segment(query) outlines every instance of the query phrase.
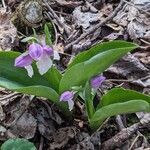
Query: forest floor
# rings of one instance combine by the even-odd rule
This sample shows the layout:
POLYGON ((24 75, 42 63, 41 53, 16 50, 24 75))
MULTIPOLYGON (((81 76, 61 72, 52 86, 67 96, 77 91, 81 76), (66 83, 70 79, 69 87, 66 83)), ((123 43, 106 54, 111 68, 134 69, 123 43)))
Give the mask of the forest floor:
MULTIPOLYGON (((3 0, 0 3, 0 49, 4 51, 18 51, 22 52, 26 49, 26 44, 22 42, 22 39, 33 34, 32 28, 34 28, 42 41, 43 35, 43 25, 47 22, 51 22, 51 27, 52 37, 54 44, 54 49, 58 50, 61 54, 61 59, 59 65, 60 70, 64 70, 72 58, 79 53, 88 49, 94 45, 105 41, 120 40, 130 41, 138 44, 140 47, 128 54, 117 62, 104 72, 104 75, 107 79, 98 91, 97 97, 104 94, 110 89, 114 87, 122 87, 135 90, 150 95, 150 0, 121 0, 120 2, 116 0, 42 0, 3 0), (32 13, 28 16, 27 12, 32 13), (34 8, 32 6, 34 2, 34 8), (31 12, 37 12, 34 14, 31 12)), ((115 116, 107 119, 102 126, 100 130, 92 133, 88 125, 87 119, 85 117, 84 106, 79 102, 75 104, 76 110, 74 113, 74 118, 71 122, 63 116, 60 110, 48 101, 42 98, 32 96, 10 91, 0 87, 0 141, 3 142, 10 138, 19 137, 27 139, 34 143, 38 150, 53 150, 57 149, 68 150, 96 150, 100 149, 105 150, 117 149, 126 150, 146 150, 150 149, 150 114, 141 112, 132 114, 115 116)))

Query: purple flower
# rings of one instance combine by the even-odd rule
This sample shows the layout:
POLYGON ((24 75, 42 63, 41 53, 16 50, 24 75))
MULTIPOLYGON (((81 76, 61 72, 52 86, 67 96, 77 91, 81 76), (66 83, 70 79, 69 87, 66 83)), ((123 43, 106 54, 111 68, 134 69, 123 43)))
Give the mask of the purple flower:
POLYGON ((42 75, 46 73, 52 66, 53 65, 52 59, 56 59, 54 58, 56 57, 58 61, 59 59, 59 54, 50 47, 47 45, 45 45, 41 46, 41 45, 37 43, 34 43, 29 46, 29 50, 21 55, 15 59, 15 66, 18 67, 24 67, 27 71, 29 76, 32 77, 33 75, 33 69, 31 65, 33 60, 37 61, 36 62, 36 64, 40 74, 42 75), (52 56, 52 58, 51 60, 51 57, 49 56, 52 56))
POLYGON ((92 88, 96 90, 100 87, 102 83, 106 78, 104 76, 100 75, 93 77, 90 82, 92 88))
POLYGON ((74 103, 73 99, 74 95, 75 94, 71 91, 66 91, 62 93, 60 97, 60 101, 63 101, 68 102, 69 110, 71 111, 73 109, 74 103))
POLYGON ((15 59, 15 65, 13 66, 19 67, 23 67, 27 70, 28 74, 28 76, 32 77, 33 75, 33 69, 31 65, 32 63, 32 59, 30 55, 29 56, 27 52, 24 53, 15 59))
POLYGON ((24 67, 32 64, 32 60, 31 56, 30 56, 26 53, 25 53, 21 55, 15 59, 15 66, 20 67, 24 67))
POLYGON ((29 54, 32 58, 33 59, 37 61, 40 60, 41 57, 43 53, 43 48, 40 44, 36 43, 34 43, 30 45, 29 48, 29 54))
POLYGON ((43 50, 48 54, 46 55, 53 56, 54 54, 54 52, 52 48, 46 45, 43 45, 43 50))

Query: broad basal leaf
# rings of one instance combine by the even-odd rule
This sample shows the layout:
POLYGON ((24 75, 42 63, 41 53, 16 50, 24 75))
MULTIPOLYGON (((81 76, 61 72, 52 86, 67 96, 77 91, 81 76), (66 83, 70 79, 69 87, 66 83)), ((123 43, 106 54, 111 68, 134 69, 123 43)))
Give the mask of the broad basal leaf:
POLYGON ((104 71, 111 65, 116 61, 123 56, 128 52, 132 50, 137 47, 137 46, 133 44, 132 46, 128 46, 125 44, 126 47, 122 48, 119 48, 107 50, 99 53, 95 55, 89 59, 85 58, 86 61, 79 63, 78 63, 74 65, 68 69, 67 69, 62 78, 60 84, 60 93, 66 90, 71 89, 71 87, 76 86, 78 86, 85 85, 86 81, 90 79, 93 76, 101 73, 104 71))
POLYGON ((115 88, 111 90, 101 98, 100 103, 97 107, 97 109, 102 108, 100 107, 106 106, 110 104, 121 102, 124 102, 136 99, 141 99, 147 101, 150 105, 150 96, 137 92, 132 90, 120 88, 115 88))
POLYGON ((96 45, 92 47, 88 50, 84 52, 80 53, 74 58, 72 62, 69 66, 69 68, 78 63, 84 62, 85 61, 98 54, 99 53, 104 52, 110 50, 119 49, 123 49, 124 51, 124 48, 130 48, 132 49, 137 47, 137 45, 133 43, 119 40, 115 40, 115 41, 106 42, 99 44, 96 45))
POLYGON ((66 109, 67 107, 67 105, 59 102, 59 96, 57 92, 58 90, 59 83, 61 78, 61 74, 54 68, 53 68, 49 71, 43 76, 41 76, 38 72, 34 66, 34 75, 31 79, 27 74, 26 69, 14 67, 14 61, 16 57, 17 57, 19 53, 13 52, 0 52, 0 86, 4 87, 11 90, 21 92, 27 94, 31 94, 37 96, 45 97, 50 99, 52 101, 61 107, 61 109, 66 109))
POLYGON ((111 90, 101 98, 100 103, 97 107, 96 111, 92 118, 90 122, 92 128, 97 128, 101 125, 103 121, 109 117, 116 115, 127 113, 131 113, 136 112, 145 111, 149 112, 150 110, 150 96, 144 94, 131 90, 120 88, 115 88, 111 90))
POLYGON ((120 103, 116 103, 112 104, 102 107, 96 111, 91 120, 90 121, 90 125, 93 130, 94 130, 100 127, 100 126, 103 122, 106 119, 112 116, 118 115, 121 114, 130 113, 139 112, 143 111, 141 112, 148 112, 150 111, 150 107, 149 103, 143 100, 137 99, 139 100, 132 100, 120 103))
POLYGON ((15 59, 21 53, 11 52, 0 52, 0 77, 2 77, 8 80, 16 82, 19 84, 27 86, 36 85, 40 85, 47 86, 56 90, 57 91, 58 89, 59 81, 61 78, 61 74, 54 68, 50 69, 45 75, 41 76, 38 72, 35 66, 34 67, 34 76, 31 78, 28 76, 26 70, 24 68, 20 68, 14 67, 14 63, 15 59))

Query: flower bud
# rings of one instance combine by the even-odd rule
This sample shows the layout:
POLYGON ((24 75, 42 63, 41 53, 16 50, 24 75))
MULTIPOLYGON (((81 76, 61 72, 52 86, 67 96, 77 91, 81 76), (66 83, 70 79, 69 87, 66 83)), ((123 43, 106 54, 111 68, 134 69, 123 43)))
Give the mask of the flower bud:
POLYGON ((43 49, 47 54, 47 55, 52 56, 54 55, 54 52, 52 48, 46 45, 45 46, 44 44, 43 49))
POLYGON ((65 92, 61 94, 60 99, 60 101, 67 101, 72 100, 74 96, 73 92, 69 91, 65 91, 65 92))
POLYGON ((61 94, 60 99, 60 101, 63 101, 68 102, 69 110, 71 111, 73 109, 74 103, 73 99, 74 95, 75 94, 71 91, 65 91, 65 92, 61 94))
POLYGON ((104 76, 100 75, 93 77, 90 82, 92 88, 96 90, 100 87, 102 83, 106 78, 104 76))

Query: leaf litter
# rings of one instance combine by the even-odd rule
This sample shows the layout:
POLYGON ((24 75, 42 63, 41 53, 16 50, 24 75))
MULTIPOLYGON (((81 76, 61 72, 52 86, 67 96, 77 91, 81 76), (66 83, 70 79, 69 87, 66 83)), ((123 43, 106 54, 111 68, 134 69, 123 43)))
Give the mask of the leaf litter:
MULTIPOLYGON (((64 0, 53 0, 48 2, 44 0, 44 4, 47 8, 43 10, 44 14, 44 19, 51 21, 55 29, 55 48, 59 47, 61 49, 63 62, 61 62, 60 67, 63 70, 70 60, 70 57, 84 50, 89 48, 99 42, 117 39, 131 40, 138 43, 141 47, 136 51, 127 55, 109 68, 105 73, 108 80, 105 86, 103 85, 98 94, 97 97, 101 96, 101 92, 104 93, 113 86, 124 86, 128 88, 135 89, 144 93, 150 94, 150 55, 149 51, 150 43, 150 12, 149 8, 150 4, 149 0, 133 0, 129 1, 123 0, 123 5, 119 7, 122 9, 114 10, 119 4, 113 1, 99 1, 89 0, 85 1, 79 0, 70 1, 64 0), (107 22, 107 18, 115 11, 117 12, 112 16, 107 22), (93 28, 102 23, 97 29, 93 28), (86 34, 85 38, 83 38, 83 34, 86 34), (67 53, 70 55, 62 55, 67 53)), ((119 130, 118 126, 115 121, 115 117, 110 119, 105 123, 100 131, 97 131, 91 135, 84 117, 84 106, 80 107, 80 113, 75 116, 76 119, 72 122, 65 119, 57 108, 42 98, 32 98, 28 96, 19 94, 8 97, 6 96, 12 93, 1 88, 0 93, 1 100, 0 111, 1 120, 0 129, 0 140, 4 141, 9 138, 16 137, 22 137, 34 141, 37 147, 43 147, 40 149, 85 149, 89 150, 100 149, 114 149, 118 147, 120 148, 126 145, 126 149, 135 149, 139 148, 144 149, 149 148, 150 139, 145 135, 145 131, 149 133, 149 114, 140 113, 136 113, 137 117, 137 121, 133 124, 129 126, 127 121, 128 115, 120 116, 125 129, 119 130), (82 124, 81 126, 77 120, 81 120, 82 124), (109 138, 103 137, 104 133, 109 138), (110 124, 112 120, 114 125, 110 124), (110 131, 108 134, 107 130, 110 131)), ((0 6, 0 49, 7 51, 8 50, 13 50, 14 47, 18 46, 18 37, 17 33, 18 27, 13 25, 10 17, 11 12, 17 8, 21 1, 15 0, 7 0, 6 5, 12 10, 8 11, 0 6)), ((22 30, 20 37, 30 34, 30 27, 26 30, 22 30)), ((19 40, 19 44, 22 45, 22 44, 19 40)))
POLYGON ((7 51, 12 50, 13 47, 17 46, 17 30, 16 28, 12 23, 10 19, 11 19, 11 14, 10 12, 6 12, 8 11, 4 8, 1 8, 0 11, 0 49, 3 50, 7 51))

